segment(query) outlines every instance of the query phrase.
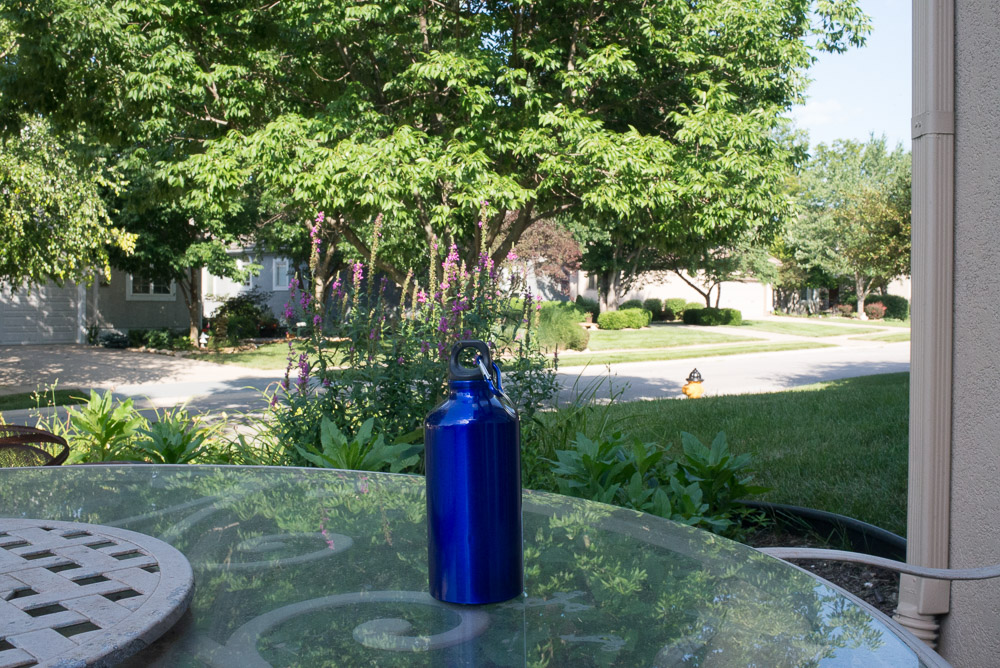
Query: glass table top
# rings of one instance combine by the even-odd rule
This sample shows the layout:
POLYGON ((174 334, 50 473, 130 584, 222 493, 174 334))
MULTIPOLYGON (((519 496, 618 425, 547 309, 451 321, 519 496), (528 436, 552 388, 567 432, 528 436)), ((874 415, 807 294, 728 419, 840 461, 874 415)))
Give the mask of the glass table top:
POLYGON ((523 509, 526 597, 504 603, 473 607, 442 604, 428 593, 424 482, 422 477, 313 469, 179 466, 82 466, 41 469, 0 469, 0 516, 78 521, 139 531, 170 543, 189 559, 195 574, 195 595, 189 611, 168 634, 123 665, 184 667, 385 666, 823 666, 925 666, 905 642, 864 609, 802 571, 732 541, 643 513, 551 494, 525 491, 523 509))

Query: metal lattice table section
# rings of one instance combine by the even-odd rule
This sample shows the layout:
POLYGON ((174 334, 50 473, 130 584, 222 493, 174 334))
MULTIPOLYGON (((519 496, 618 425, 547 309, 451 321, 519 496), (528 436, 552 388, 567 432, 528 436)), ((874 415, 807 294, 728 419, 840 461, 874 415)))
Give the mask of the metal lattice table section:
POLYGON ((0 518, 0 668, 66 665, 109 666, 144 648, 171 627, 187 609, 193 592, 193 574, 186 557, 165 542, 133 531, 80 523, 0 518))

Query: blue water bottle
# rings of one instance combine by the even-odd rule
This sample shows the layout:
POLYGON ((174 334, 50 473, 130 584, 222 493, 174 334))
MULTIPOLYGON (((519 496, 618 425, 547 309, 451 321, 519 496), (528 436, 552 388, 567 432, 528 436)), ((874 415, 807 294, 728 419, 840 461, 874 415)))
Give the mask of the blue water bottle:
POLYGON ((493 363, 487 343, 475 340, 456 343, 451 350, 449 369, 450 396, 429 414, 425 421, 425 458, 430 594, 439 601, 462 604, 484 604, 508 600, 523 593, 520 454, 519 420, 514 406, 502 391, 499 367, 493 363), (476 367, 463 366, 460 353, 471 348, 477 352, 476 367))

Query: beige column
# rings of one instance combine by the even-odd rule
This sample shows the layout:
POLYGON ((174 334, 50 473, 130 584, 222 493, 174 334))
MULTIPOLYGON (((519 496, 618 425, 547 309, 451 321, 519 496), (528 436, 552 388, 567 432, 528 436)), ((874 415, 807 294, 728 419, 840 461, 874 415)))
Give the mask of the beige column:
MULTIPOLYGON (((954 13, 952 0, 913 0, 913 173, 911 354, 907 562, 922 566, 944 568, 949 567, 951 468, 954 247, 954 13)), ((949 611, 949 583, 903 575, 896 620, 933 646, 938 632, 938 615, 949 611)))
MULTIPOLYGON (((958 0, 954 2, 954 107, 955 111, 954 200, 954 275, 950 527, 949 567, 959 568, 1000 563, 1000 9, 995 0, 958 0)), ((1000 581, 987 581, 952 584, 950 611, 942 620, 939 650, 955 667, 1000 666, 1000 581)))

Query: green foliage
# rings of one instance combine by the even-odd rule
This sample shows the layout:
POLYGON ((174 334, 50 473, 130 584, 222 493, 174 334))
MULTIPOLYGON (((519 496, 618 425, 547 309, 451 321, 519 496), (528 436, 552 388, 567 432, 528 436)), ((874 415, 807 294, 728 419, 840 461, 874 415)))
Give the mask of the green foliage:
POLYGON ((653 320, 658 321, 664 320, 663 302, 657 298, 648 298, 642 302, 641 307, 642 308, 650 312, 653 320))
POLYGON ((880 295, 877 300, 886 307, 885 318, 896 320, 907 320, 909 317, 909 302, 905 297, 894 295, 880 295))
MULTIPOLYGON (((502 371, 507 392, 525 422, 550 401, 557 389, 555 374, 538 348, 537 325, 539 306, 530 295, 522 293, 523 274, 497 267, 485 256, 475 267, 464 267, 454 244, 439 267, 432 267, 423 286, 407 277, 400 301, 390 295, 387 278, 363 278, 369 268, 359 262, 351 267, 351 281, 334 281, 330 301, 319 306, 310 294, 300 292, 299 279, 293 279, 285 315, 311 324, 311 334, 303 351, 296 356, 289 341, 288 366, 283 384, 272 399, 272 423, 281 443, 292 449, 290 459, 302 462, 300 450, 319 443, 321 421, 328 416, 342 433, 354 433, 363 422, 373 417, 375 431, 393 441, 420 429, 427 414, 447 395, 448 357, 454 342, 477 338, 488 342, 502 371), (291 370, 298 367, 298 380, 291 381, 291 370)), ((379 235, 374 234, 372 252, 377 265, 379 235)))
POLYGON ((182 406, 171 410, 167 410, 155 421, 147 423, 145 427, 139 428, 133 446, 143 458, 154 463, 169 464, 188 464, 208 454, 210 440, 219 427, 206 428, 200 425, 198 418, 192 419, 182 406))
POLYGON ((600 314, 598 318, 598 325, 600 329, 614 330, 625 329, 639 329, 648 326, 653 315, 648 311, 640 308, 632 308, 615 311, 607 311, 600 314))
POLYGON ((631 299, 623 302, 619 305, 619 310, 633 309, 638 309, 643 308, 643 304, 642 300, 636 299, 631 299))
POLYGON ((130 347, 137 347, 144 346, 148 348, 166 350, 189 350, 194 348, 186 335, 173 332, 165 327, 160 329, 144 330, 130 329, 128 333, 130 347))
POLYGON ((718 432, 710 447, 706 447, 698 438, 687 432, 682 432, 681 437, 684 456, 680 466, 680 476, 683 484, 697 484, 709 506, 709 514, 727 519, 740 512, 742 507, 736 501, 766 492, 768 488, 752 484, 751 456, 746 453, 736 456, 730 452, 724 432, 718 432))
POLYGON ((600 313, 600 308, 598 302, 579 295, 578 295, 575 302, 584 312, 589 312, 592 316, 593 321, 596 322, 600 313))
POLYGON ((751 484, 749 455, 731 456, 724 433, 720 432, 709 449, 692 435, 682 431, 684 456, 680 462, 673 461, 659 445, 626 438, 620 431, 594 440, 578 432, 571 450, 556 450, 556 460, 552 462, 552 471, 560 493, 632 508, 721 533, 737 530, 734 519, 744 511, 737 500, 768 490, 751 484))
POLYGON ((882 319, 886 313, 886 307, 880 302, 873 302, 865 305, 864 310, 865 313, 869 319, 878 320, 882 319))
POLYGON ((265 233, 302 251, 310 221, 302 212, 322 209, 329 215, 320 232, 325 241, 340 239, 352 257, 366 257, 376 212, 385 212, 395 223, 386 235, 382 269, 401 285, 407 267, 427 266, 436 239, 455 240, 469 266, 484 252, 499 263, 528 226, 557 215, 594 219, 624 237, 728 236, 736 231, 771 227, 790 210, 783 189, 790 159, 776 135, 784 113, 804 92, 813 51, 861 45, 870 27, 856 0, 791 2, 716 0, 704 4, 605 2, 598 13, 586 4, 372 4, 291 0, 276 4, 144 2, 93 3, 71 1, 18 4, 0 14, 17 37, 0 62, 0 120, 7 123, 15 112, 49 113, 66 127, 85 126, 130 168, 129 220, 152 238, 157 223, 179 237, 187 225, 200 231, 174 257, 232 236, 231 219, 248 218, 260 208, 272 222, 265 233), (483 198, 492 203, 481 233, 468 219, 483 198), (141 203, 153 203, 157 221, 141 223, 141 203))
POLYGON ((706 308, 684 310, 684 320, 685 324, 708 326, 731 325, 740 325, 742 322, 742 314, 738 309, 726 308, 721 309, 712 307, 706 308))
POLYGON ((370 418, 361 424, 354 436, 349 440, 331 419, 324 417, 320 425, 320 449, 312 445, 303 446, 295 445, 299 453, 306 460, 319 467, 352 470, 403 472, 413 469, 419 461, 423 445, 398 444, 386 445, 384 433, 372 438, 374 418, 370 418))
POLYGON ((56 416, 40 421, 39 427, 65 437, 70 448, 69 464, 84 461, 97 462, 128 459, 141 430, 148 426, 148 422, 134 407, 132 399, 116 403, 110 391, 100 394, 91 389, 88 403, 68 409, 65 420, 60 421, 56 416))
POLYGON ((111 330, 99 334, 97 338, 98 344, 105 348, 120 349, 124 349, 130 347, 130 336, 117 330, 111 330))
POLYGON ((858 300, 858 309, 863 310, 865 299, 874 287, 909 273, 910 247, 910 154, 900 146, 890 150, 885 137, 872 138, 865 142, 838 140, 831 146, 820 144, 800 177, 802 215, 789 221, 783 244, 797 263, 806 269, 818 270, 838 281, 848 281, 858 300))
POLYGON ((681 317, 688 302, 683 298, 667 298, 663 300, 664 308, 672 310, 676 317, 681 317))
POLYGON ((581 351, 586 349, 590 338, 589 331, 580 326, 584 318, 584 312, 579 306, 565 302, 545 302, 539 312, 538 326, 536 336, 538 343, 542 350, 547 351, 571 349, 581 351))
POLYGON ((128 254, 134 247, 135 239, 111 222, 104 195, 121 187, 120 175, 101 158, 74 160, 71 137, 59 137, 48 122, 34 116, 20 118, 20 132, 0 136, 0 288, 20 287, 23 283, 39 284, 51 279, 60 284, 66 281, 88 282, 95 269, 110 279, 109 246, 128 254))
POLYGON ((214 340, 223 340, 234 346, 244 339, 257 337, 264 328, 276 329, 276 321, 268 305, 270 294, 255 287, 251 290, 227 297, 213 314, 211 327, 214 340))

